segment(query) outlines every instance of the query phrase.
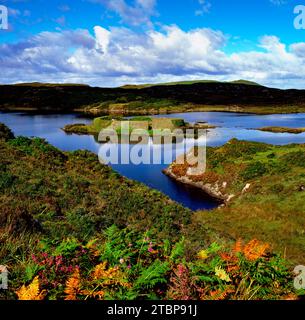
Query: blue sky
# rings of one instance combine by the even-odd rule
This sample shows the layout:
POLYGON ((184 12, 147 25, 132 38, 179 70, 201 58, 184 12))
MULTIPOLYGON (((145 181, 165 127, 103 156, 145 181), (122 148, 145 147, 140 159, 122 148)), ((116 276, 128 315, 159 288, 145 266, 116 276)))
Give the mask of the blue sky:
POLYGON ((230 80, 242 78, 259 82, 266 85, 285 88, 305 88, 305 30, 295 30, 293 23, 295 16, 293 12, 295 6, 302 4, 305 0, 133 0, 54 0, 50 1, 36 0, 0 0, 0 4, 9 7, 9 30, 0 30, 0 66, 2 70, 0 78, 0 83, 9 83, 29 81, 78 82, 101 86, 113 86, 129 83, 155 82, 190 79, 207 79, 230 80))

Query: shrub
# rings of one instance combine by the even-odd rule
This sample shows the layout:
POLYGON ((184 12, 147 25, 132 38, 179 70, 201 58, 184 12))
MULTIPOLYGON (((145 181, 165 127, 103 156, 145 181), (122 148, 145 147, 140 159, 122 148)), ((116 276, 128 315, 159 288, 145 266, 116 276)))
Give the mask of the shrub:
POLYGON ((3 192, 5 188, 6 189, 10 188, 13 185, 15 178, 16 177, 9 172, 6 172, 0 171, 0 192, 3 192))
POLYGON ((232 139, 226 144, 222 147, 219 148, 219 152, 220 152, 227 157, 236 158, 252 155, 254 155, 260 152, 265 152, 269 150, 270 146, 266 144, 257 142, 241 141, 236 139, 232 139))
POLYGON ((304 168, 305 166, 305 152, 303 151, 294 151, 296 152, 291 152, 284 155, 279 159, 290 166, 296 166, 304 168))
POLYGON ((0 123, 0 140, 2 140, 6 141, 12 139, 14 139, 14 135, 10 129, 5 125, 2 123, 0 123))
POLYGON ((9 144, 14 147, 24 152, 25 154, 35 156, 41 156, 43 155, 50 158, 59 160, 57 159, 63 160, 67 158, 61 151, 48 143, 45 139, 37 138, 30 139, 30 138, 20 136, 16 138, 9 141, 9 144))
POLYGON ((172 122, 174 126, 180 128, 180 127, 184 127, 186 124, 184 120, 182 119, 173 119, 172 122))
POLYGON ((248 165, 245 170, 241 173, 242 178, 245 180, 249 180, 263 176, 268 170, 265 164, 259 161, 258 161, 248 165))

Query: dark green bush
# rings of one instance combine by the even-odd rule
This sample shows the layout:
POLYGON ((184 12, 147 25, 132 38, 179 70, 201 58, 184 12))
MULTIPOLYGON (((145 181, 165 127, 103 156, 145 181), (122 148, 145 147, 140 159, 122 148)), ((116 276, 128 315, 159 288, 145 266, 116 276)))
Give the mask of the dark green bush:
POLYGON ((4 189, 8 189, 9 188, 13 185, 15 178, 11 173, 7 172, 1 172, 0 170, 0 191, 4 191, 4 189))
POLYGON ((58 149, 48 143, 45 139, 37 138, 30 139, 30 138, 20 136, 16 138, 9 141, 9 144, 14 147, 16 147, 28 155, 35 156, 41 156, 43 155, 50 158, 60 160, 65 160, 67 157, 58 149))
POLYGON ((263 176, 268 170, 265 164, 259 161, 258 161, 248 165, 246 169, 241 173, 242 178, 245 180, 249 180, 263 176))
POLYGON ((182 119, 176 119, 172 120, 172 122, 175 127, 184 127, 186 124, 184 120, 182 119))
POLYGON ((232 139, 226 144, 222 147, 220 149, 221 153, 228 157, 235 158, 243 157, 247 155, 254 155, 260 152, 265 152, 269 150, 271 146, 263 143, 245 141, 241 141, 237 139, 232 139))
POLYGON ((294 151, 296 152, 291 152, 284 155, 279 159, 289 166, 296 166, 300 167, 305 168, 305 152, 301 151, 294 151))
POLYGON ((6 141, 12 139, 14 139, 14 135, 10 129, 5 125, 2 123, 0 123, 0 140, 2 140, 6 141))

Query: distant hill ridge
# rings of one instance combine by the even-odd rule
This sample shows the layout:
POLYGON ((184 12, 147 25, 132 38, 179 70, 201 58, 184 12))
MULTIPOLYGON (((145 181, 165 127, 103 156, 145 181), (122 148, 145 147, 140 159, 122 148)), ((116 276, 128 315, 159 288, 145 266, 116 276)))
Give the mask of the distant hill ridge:
POLYGON ((198 81, 136 86, 127 86, 116 88, 109 88, 91 87, 87 85, 75 84, 30 83, 11 85, 0 85, 0 110, 15 110, 64 113, 65 112, 79 111, 96 116, 108 114, 133 115, 143 115, 175 113, 197 111, 227 111, 261 113, 282 113, 305 112, 305 90, 285 90, 270 88, 245 80, 240 80, 229 82, 205 81, 198 81))
POLYGON ((57 87, 61 86, 66 87, 73 86, 90 87, 90 86, 85 84, 67 83, 45 83, 35 82, 32 82, 28 83, 17 83, 12 85, 15 86, 21 86, 32 87, 30 86, 37 87, 57 87))
POLYGON ((260 86, 262 86, 258 83, 246 80, 241 79, 239 80, 230 81, 226 82, 223 82, 215 80, 197 80, 185 81, 173 82, 169 82, 153 84, 138 84, 140 85, 133 84, 129 84, 121 86, 121 88, 129 89, 138 88, 144 88, 156 86, 164 86, 183 85, 190 85, 200 83, 223 83, 242 84, 260 86))

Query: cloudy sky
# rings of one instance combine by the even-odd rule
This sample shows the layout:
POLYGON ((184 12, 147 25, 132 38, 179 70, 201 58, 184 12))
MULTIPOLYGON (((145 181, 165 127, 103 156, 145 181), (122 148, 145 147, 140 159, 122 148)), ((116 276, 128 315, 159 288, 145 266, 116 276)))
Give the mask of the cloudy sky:
POLYGON ((305 0, 153 0, 0 0, 0 4, 7 6, 9 10, 9 30, 0 30, 0 83, 35 82, 62 82, 85 83, 97 86, 116 86, 128 83, 155 83, 169 81, 200 79, 232 80, 241 79, 256 81, 265 85, 284 88, 305 88, 305 30, 296 30, 293 23, 295 18, 294 8, 305 0))

